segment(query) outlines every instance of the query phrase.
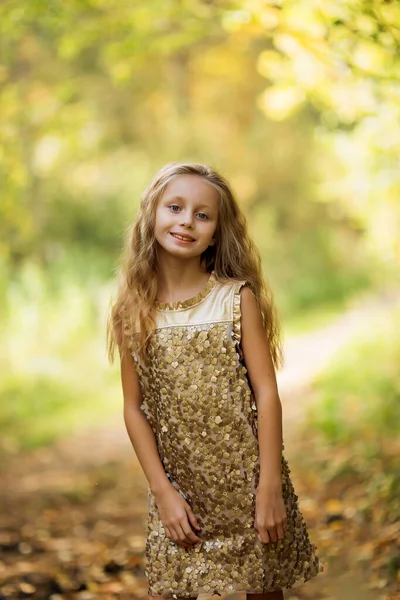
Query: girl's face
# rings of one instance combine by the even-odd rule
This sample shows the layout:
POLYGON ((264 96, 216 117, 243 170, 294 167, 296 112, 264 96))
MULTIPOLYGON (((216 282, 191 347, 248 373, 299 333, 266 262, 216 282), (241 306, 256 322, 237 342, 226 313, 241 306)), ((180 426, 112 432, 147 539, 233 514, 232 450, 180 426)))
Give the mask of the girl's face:
POLYGON ((160 247, 168 253, 177 257, 188 258, 199 256, 213 243, 213 236, 217 226, 219 197, 218 192, 199 176, 195 175, 178 175, 169 182, 157 205, 155 220, 155 237, 160 247))

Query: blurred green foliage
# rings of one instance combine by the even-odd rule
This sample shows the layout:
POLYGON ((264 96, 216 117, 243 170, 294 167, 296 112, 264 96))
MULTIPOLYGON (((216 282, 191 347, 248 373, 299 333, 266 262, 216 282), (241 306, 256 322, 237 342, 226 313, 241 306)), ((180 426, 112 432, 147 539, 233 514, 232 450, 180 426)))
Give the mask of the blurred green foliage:
POLYGON ((397 333, 400 327, 400 310, 396 309, 380 313, 370 320, 367 330, 342 351, 326 372, 316 379, 312 387, 318 399, 309 410, 307 426, 315 429, 331 447, 351 446, 351 455, 357 460, 382 454, 398 437, 400 418, 400 375, 398 367, 400 360, 400 343, 397 333))
POLYGON ((400 359, 400 344, 397 333, 400 326, 400 309, 396 308, 377 313, 370 321, 365 331, 343 350, 326 372, 317 378, 313 385, 313 402, 307 412, 307 416, 302 427, 305 437, 310 441, 308 463, 309 469, 316 469, 320 478, 327 483, 339 480, 347 480, 350 487, 362 484, 365 515, 371 514, 371 506, 381 507, 377 519, 391 523, 400 520, 400 508, 398 500, 400 491, 399 442, 400 412, 400 378, 398 366, 400 359))
POLYGON ((49 377, 29 379, 25 381, 19 377, 3 382, 0 397, 2 408, 0 416, 0 427, 3 432, 9 432, 2 436, 1 447, 11 450, 22 450, 49 443, 71 426, 71 407, 76 401, 75 392, 56 380, 52 381, 49 377), (18 430, 18 446, 15 438, 15 434, 18 430), (64 423, 67 417, 69 423, 64 423))
POLYGON ((9 402, 9 391, 20 378, 22 392, 14 393, 40 415, 38 405, 31 401, 40 389, 48 397, 52 385, 66 386, 65 400, 86 379, 88 400, 116 392, 102 381, 107 373, 102 353, 106 304, 125 229, 134 216, 144 187, 162 164, 172 160, 192 160, 210 163, 230 179, 246 214, 285 323, 309 321, 311 313, 335 310, 351 295, 370 286, 389 286, 397 276, 400 218, 398 152, 400 141, 400 10, 397 3, 374 0, 323 1, 305 0, 247 0, 243 2, 203 0, 132 2, 120 0, 72 0, 68 2, 6 0, 0 4, 1 39, 0 48, 0 309, 8 317, 0 357, 2 372, 0 391, 9 402), (75 377, 56 380, 45 370, 55 357, 75 377), (33 373, 31 364, 42 354, 44 367, 33 373), (91 370, 102 375, 85 377, 91 370))
POLYGON ((399 249, 396 228, 399 224, 397 150, 400 139, 399 127, 400 95, 399 72, 400 16, 396 4, 364 1, 316 3, 312 0, 270 2, 253 0, 242 3, 209 1, 126 3, 119 0, 76 0, 66 3, 35 1, 23 6, 16 0, 6 0, 1 6, 2 38, 0 147, 2 186, 0 256, 16 265, 35 258, 43 266, 58 262, 72 248, 84 252, 95 250, 102 276, 109 274, 120 248, 122 230, 134 213, 142 190, 157 168, 166 161, 192 159, 212 163, 230 177, 251 221, 257 213, 259 236, 271 276, 279 287, 282 262, 295 266, 300 277, 344 270, 347 266, 341 255, 392 261, 399 249))
POLYGON ((100 287, 96 278, 81 285, 77 282, 72 283, 70 271, 53 281, 37 266, 28 263, 20 271, 19 280, 9 285, 2 299, 2 316, 7 316, 2 328, 2 344, 0 348, 1 375, 0 380, 0 459, 3 452, 17 452, 48 443, 75 430, 101 426, 110 417, 122 416, 122 400, 117 366, 111 369, 107 362, 105 343, 105 316, 111 289, 105 284, 100 287))

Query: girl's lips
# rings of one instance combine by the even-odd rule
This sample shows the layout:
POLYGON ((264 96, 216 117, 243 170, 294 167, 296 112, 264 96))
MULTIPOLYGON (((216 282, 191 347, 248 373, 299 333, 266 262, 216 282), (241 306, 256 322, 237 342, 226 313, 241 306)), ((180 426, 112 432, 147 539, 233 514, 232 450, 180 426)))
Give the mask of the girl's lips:
POLYGON ((179 241, 187 243, 191 243, 195 241, 193 238, 170 232, 170 233, 173 237, 179 241))

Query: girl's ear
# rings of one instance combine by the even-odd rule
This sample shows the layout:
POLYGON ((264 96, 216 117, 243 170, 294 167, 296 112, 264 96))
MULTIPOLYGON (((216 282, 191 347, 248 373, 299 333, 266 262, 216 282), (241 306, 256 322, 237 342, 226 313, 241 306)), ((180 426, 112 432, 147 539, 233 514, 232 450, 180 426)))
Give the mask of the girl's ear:
POLYGON ((213 246, 215 245, 215 241, 213 237, 209 245, 210 246, 208 247, 213 246))

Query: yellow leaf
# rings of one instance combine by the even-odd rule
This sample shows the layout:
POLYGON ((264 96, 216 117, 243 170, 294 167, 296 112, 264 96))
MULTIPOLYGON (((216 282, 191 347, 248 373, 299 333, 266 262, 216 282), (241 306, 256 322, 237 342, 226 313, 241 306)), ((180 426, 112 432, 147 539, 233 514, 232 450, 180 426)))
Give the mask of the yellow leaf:
POLYGON ((343 512, 343 506, 342 502, 337 499, 330 499, 325 502, 325 511, 330 514, 339 514, 343 512))
POLYGON ((276 85, 269 88, 258 98, 258 104, 261 110, 267 114, 267 116, 274 120, 279 121, 285 119, 297 109, 305 99, 305 94, 300 88, 293 86, 280 86, 276 85))

